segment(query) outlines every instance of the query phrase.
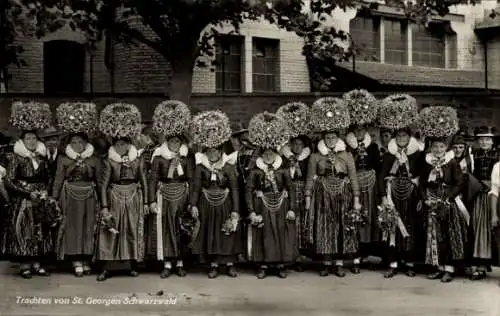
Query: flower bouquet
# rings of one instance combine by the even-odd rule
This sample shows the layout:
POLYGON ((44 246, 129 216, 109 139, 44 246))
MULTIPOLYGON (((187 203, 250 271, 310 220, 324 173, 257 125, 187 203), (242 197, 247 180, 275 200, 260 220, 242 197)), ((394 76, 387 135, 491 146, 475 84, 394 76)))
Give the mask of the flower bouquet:
POLYGON ((235 217, 233 214, 224 222, 222 229, 226 236, 228 236, 230 235, 237 230, 239 219, 236 215, 235 217))
POLYGON ((344 218, 344 229, 351 232, 356 230, 359 226, 363 226, 366 222, 367 214, 365 211, 361 210, 357 210, 353 208, 349 212, 345 213, 344 218))
POLYGON ((108 212, 108 213, 104 215, 101 219, 101 223, 106 230, 115 235, 119 233, 119 232, 117 229, 116 221, 115 220, 113 216, 108 212))
POLYGON ((378 206, 379 212, 377 220, 380 228, 381 228, 382 232, 387 234, 394 233, 396 230, 399 215, 397 211, 393 205, 389 204, 382 204, 384 205, 378 206))
POLYGON ((440 199, 435 198, 431 198, 427 200, 428 202, 428 206, 427 204, 429 215, 432 217, 439 220, 444 220, 448 218, 451 206, 451 205, 448 201, 440 199))

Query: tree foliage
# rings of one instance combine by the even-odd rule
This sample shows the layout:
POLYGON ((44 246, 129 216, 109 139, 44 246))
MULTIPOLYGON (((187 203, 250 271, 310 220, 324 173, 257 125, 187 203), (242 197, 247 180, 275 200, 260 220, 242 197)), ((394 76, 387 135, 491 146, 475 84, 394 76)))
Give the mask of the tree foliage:
MULTIPOLYGON (((160 54, 172 64, 174 81, 178 73, 184 73, 195 65, 207 66, 200 56, 214 57, 213 39, 219 35, 219 27, 230 24, 237 33, 243 21, 264 19, 280 28, 293 32, 304 39, 303 54, 310 59, 332 62, 347 60, 356 52, 355 44, 348 47, 340 46, 338 41, 346 41, 350 38, 348 34, 326 23, 329 17, 335 9, 344 9, 355 6, 360 7, 361 3, 351 0, 165 0, 2 0, 7 2, 7 23, 1 28, 2 35, 6 36, 9 49, 13 53, 7 63, 14 63, 21 48, 14 45, 14 39, 17 33, 30 34, 41 37, 68 24, 72 29, 84 31, 88 46, 91 51, 105 35, 132 45, 138 43, 145 44, 160 54), (132 22, 138 22, 148 28, 152 33, 145 31, 132 22)), ((421 0, 405 3, 401 0, 387 0, 388 4, 404 10, 410 19, 424 21, 431 13, 446 14, 450 6, 464 2, 459 0, 421 0)), ((367 11, 376 8, 376 4, 363 6, 367 11)))

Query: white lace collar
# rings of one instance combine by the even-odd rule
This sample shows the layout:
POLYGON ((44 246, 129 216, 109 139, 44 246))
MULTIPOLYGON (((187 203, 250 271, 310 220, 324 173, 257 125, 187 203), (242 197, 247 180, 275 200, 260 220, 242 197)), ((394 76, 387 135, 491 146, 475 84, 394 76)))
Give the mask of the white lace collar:
POLYGON ((173 152, 169 149, 168 145, 165 141, 162 145, 154 150, 151 160, 153 160, 155 156, 160 156, 167 160, 170 160, 174 158, 180 156, 185 158, 188 154, 189 149, 188 149, 187 145, 183 144, 181 146, 178 153, 173 152))
POLYGON ((13 150, 14 153, 22 157, 31 159, 34 168, 36 171, 39 167, 39 163, 36 159, 37 155, 38 156, 46 157, 47 153, 47 151, 46 147, 42 142, 38 141, 36 147, 35 151, 31 151, 27 149, 23 141, 22 140, 18 140, 15 144, 13 150))
POLYGON ((297 156, 292 152, 291 147, 288 143, 287 145, 283 146, 283 147, 280 152, 282 155, 288 159, 292 157, 292 156, 296 156, 297 161, 302 161, 306 159, 310 156, 311 153, 311 149, 309 147, 305 147, 303 148, 301 153, 297 156))
MULTIPOLYGON (((319 141, 318 146, 318 151, 323 155, 328 155, 332 150, 333 149, 328 148, 325 143, 323 139, 319 141)), ((344 141, 340 139, 338 139, 333 150, 335 153, 341 152, 346 150, 346 145, 344 141)))
POLYGON ((73 160, 84 160, 89 158, 93 156, 94 152, 94 148, 92 144, 88 143, 87 143, 83 152, 81 153, 76 153, 73 149, 71 145, 69 144, 66 146, 65 153, 67 157, 73 160))
POLYGON ((234 152, 229 155, 223 153, 221 159, 215 163, 211 163, 206 154, 198 152, 195 155, 195 161, 196 165, 200 164, 207 168, 208 170, 212 171, 216 170, 220 170, 224 167, 227 162, 231 165, 235 165, 237 161, 237 152, 234 152))
MULTIPOLYGON (((113 161, 118 163, 122 163, 125 162, 123 158, 117 153, 114 147, 115 146, 111 146, 108 151, 108 155, 109 159, 113 161)), ((127 154, 128 162, 131 162, 137 159, 139 156, 137 148, 133 145, 130 145, 130 146, 129 150, 127 154)))
MULTIPOLYGON (((263 171, 266 172, 268 171, 268 164, 266 164, 262 158, 263 157, 259 157, 256 161, 256 166, 263 171)), ((277 155, 273 163, 272 162, 272 166, 274 170, 278 170, 281 166, 283 161, 281 157, 282 156, 277 155)))
MULTIPOLYGON (((425 145, 421 142, 419 142, 416 138, 412 137, 411 137, 409 142, 406 148, 407 149, 406 154, 408 156, 420 151, 423 151, 425 145)), ((398 146, 395 138, 394 138, 389 141, 388 148, 387 148, 389 153, 395 156, 399 156, 398 146)))
MULTIPOLYGON (((346 137, 346 143, 353 149, 357 149, 359 145, 358 142, 358 141, 354 133, 350 132, 352 133, 348 133, 346 137)), ((371 145, 372 141, 372 139, 370 135, 366 132, 364 135, 364 139, 362 140, 362 144, 363 142, 365 148, 367 148, 371 145)))
MULTIPOLYGON (((453 151, 447 151, 443 157, 444 158, 444 162, 441 164, 444 165, 451 161, 455 156, 453 151)), ((440 158, 435 157, 432 153, 427 153, 425 157, 425 160, 428 164, 433 165, 436 160, 440 158)))

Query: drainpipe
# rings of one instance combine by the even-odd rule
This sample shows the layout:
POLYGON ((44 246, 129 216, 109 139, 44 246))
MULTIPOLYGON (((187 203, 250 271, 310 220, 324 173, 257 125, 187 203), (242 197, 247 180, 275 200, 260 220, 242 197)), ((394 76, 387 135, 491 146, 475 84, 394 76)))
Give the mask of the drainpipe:
POLYGON ((484 53, 484 87, 487 92, 489 88, 488 85, 488 46, 487 44, 488 40, 488 36, 482 40, 482 41, 484 53))

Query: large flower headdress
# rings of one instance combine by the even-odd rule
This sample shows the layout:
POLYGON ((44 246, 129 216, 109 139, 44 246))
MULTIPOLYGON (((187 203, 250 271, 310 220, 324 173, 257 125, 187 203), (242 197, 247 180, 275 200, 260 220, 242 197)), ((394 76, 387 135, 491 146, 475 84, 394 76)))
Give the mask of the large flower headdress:
POLYGON ((370 124, 375 121, 377 117, 378 107, 379 102, 373 95, 366 90, 353 90, 344 94, 343 97, 349 111, 350 116, 351 124, 363 125, 370 124))
POLYGON ((378 113, 378 119, 380 127, 392 131, 413 127, 418 121, 418 108, 416 99, 407 94, 396 94, 387 97, 381 101, 378 113))
POLYGON ((180 101, 172 100, 168 100, 159 104, 155 109, 153 117, 153 131, 158 134, 168 136, 174 136, 183 134, 188 128, 191 118, 191 112, 187 105, 180 101))
POLYGON ((300 102, 292 102, 282 106, 277 110, 276 114, 282 118, 286 121, 290 129, 290 136, 293 138, 297 137, 301 135, 308 135, 312 129, 311 122, 311 111, 309 107, 305 104, 300 102))
POLYGON ((248 130, 249 128, 249 138, 250 142, 261 148, 266 148, 279 149, 289 141, 291 134, 290 128, 284 119, 276 114, 265 112, 256 115, 250 120, 248 130))
POLYGON ((74 102, 74 103, 61 103, 56 110, 56 121, 59 129, 67 133, 76 133, 83 132, 87 133, 95 130, 98 122, 98 115, 96 105, 93 103, 74 102))
POLYGON ((315 131, 318 132, 339 131, 348 128, 350 124, 350 117, 348 109, 344 100, 339 98, 329 97, 325 97, 317 100, 313 103, 311 110, 312 114, 311 120, 315 131))
POLYGON ((456 134, 459 130, 459 122, 458 115, 455 109, 449 106, 430 106, 422 109, 420 112, 419 124, 421 132, 425 137, 438 138, 447 138, 456 134))
POLYGON ((190 135, 194 144, 201 147, 211 148, 215 148, 220 146, 230 139, 232 133, 229 119, 225 113, 217 110, 205 111, 194 116, 191 123, 191 128, 190 135))
POLYGON ((21 130, 40 130, 48 128, 51 124, 52 118, 52 113, 49 104, 32 101, 16 101, 12 103, 11 109, 10 122, 12 126, 21 130))
POLYGON ((133 138, 141 133, 142 126, 141 113, 135 105, 124 103, 114 103, 106 106, 102 111, 100 117, 99 128, 102 133, 113 138, 133 138))

